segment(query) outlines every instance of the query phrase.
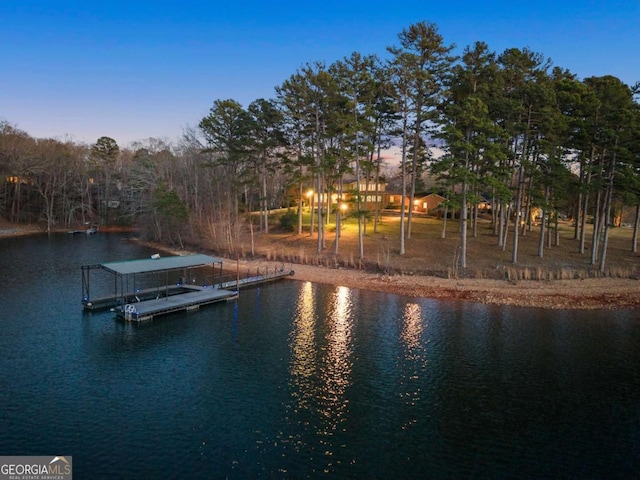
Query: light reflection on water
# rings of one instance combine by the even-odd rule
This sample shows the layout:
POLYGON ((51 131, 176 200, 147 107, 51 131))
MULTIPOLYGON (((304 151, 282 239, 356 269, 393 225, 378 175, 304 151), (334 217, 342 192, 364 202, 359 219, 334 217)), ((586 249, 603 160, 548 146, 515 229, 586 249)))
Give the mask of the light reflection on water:
MULTIPOLYGON (((344 424, 349 408, 349 401, 345 394, 351 383, 352 355, 352 330, 354 321, 351 300, 352 291, 345 287, 337 287, 327 297, 326 318, 319 318, 316 309, 316 293, 312 283, 304 282, 297 299, 291 334, 291 376, 292 394, 295 404, 293 414, 299 417, 299 426, 315 425, 313 433, 318 443, 318 454, 326 460, 322 471, 326 473, 331 471, 334 462, 332 458, 340 446, 335 444, 333 439, 337 431, 344 430, 344 424), (321 336, 316 341, 316 335, 321 336)), ((317 448, 312 445, 307 445, 300 435, 297 439, 298 447, 313 450, 317 448)))
POLYGON ((327 317, 328 329, 326 343, 326 353, 321 365, 321 384, 325 386, 319 396, 319 414, 325 418, 319 424, 320 428, 318 434, 322 439, 321 443, 325 447, 324 455, 328 458, 326 472, 333 468, 334 462, 330 459, 341 445, 335 441, 334 435, 339 431, 345 432, 344 423, 349 412, 349 401, 345 396, 346 390, 351 386, 351 373, 352 365, 351 358, 352 348, 351 344, 352 338, 351 332, 354 320, 352 314, 350 299, 351 293, 347 287, 337 287, 330 297, 327 307, 327 317))
POLYGON ((296 400, 296 411, 304 410, 309 408, 309 400, 315 396, 314 388, 316 384, 314 377, 316 365, 316 348, 315 335, 317 319, 315 308, 313 285, 309 282, 305 282, 300 290, 295 309, 290 338, 290 343, 292 352, 291 365, 291 381, 294 388, 294 396, 296 400))
MULTIPOLYGON (((400 334, 400 340, 404 348, 405 360, 403 367, 402 391, 398 392, 405 405, 415 407, 421 400, 421 387, 424 383, 423 377, 426 373, 426 343, 423 339, 423 334, 428 326, 422 315, 422 307, 416 303, 406 303, 402 318, 402 328, 400 334)), ((418 422, 417 413, 412 416, 410 412, 401 428, 405 429, 418 422)))
MULTIPOLYGON (((328 332, 327 337, 326 355, 322 365, 322 371, 321 378, 325 387, 321 397, 325 402, 323 412, 325 417, 337 423, 347 408, 347 402, 344 398, 344 394, 351 382, 350 375, 352 366, 350 357, 351 353, 351 332, 354 320, 351 315, 350 290, 345 287, 337 287, 335 292, 331 295, 327 309, 328 332)), ((336 425, 331 425, 331 429, 335 429, 336 425)))
POLYGON ((427 326, 423 321, 421 306, 415 303, 407 303, 405 306, 402 321, 402 328, 400 336, 401 340, 405 346, 407 352, 407 356, 411 357, 417 353, 422 347, 422 335, 427 326))

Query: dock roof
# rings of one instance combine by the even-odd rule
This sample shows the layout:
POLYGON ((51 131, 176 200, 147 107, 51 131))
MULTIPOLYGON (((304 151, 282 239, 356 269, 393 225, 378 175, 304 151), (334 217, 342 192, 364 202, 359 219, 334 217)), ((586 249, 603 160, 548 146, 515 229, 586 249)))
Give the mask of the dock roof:
POLYGON ((211 264, 222 264, 222 260, 218 258, 201 254, 194 254, 191 255, 141 259, 116 262, 110 262, 99 264, 102 268, 116 274, 122 274, 120 275, 139 273, 145 273, 208 265, 211 264))

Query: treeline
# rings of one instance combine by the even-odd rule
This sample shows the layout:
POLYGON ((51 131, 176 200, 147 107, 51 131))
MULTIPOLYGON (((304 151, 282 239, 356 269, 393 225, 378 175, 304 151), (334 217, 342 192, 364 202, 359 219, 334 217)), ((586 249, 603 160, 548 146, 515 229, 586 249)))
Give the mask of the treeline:
MULTIPOLYGON (((204 240, 219 251, 231 252, 240 239, 258 230, 268 234, 270 210, 287 206, 297 211, 297 231, 302 234, 302 207, 308 188, 315 190, 318 204, 310 227, 317 236, 318 253, 326 248, 325 225, 332 210, 332 198, 343 198, 348 193, 354 201, 351 210, 358 221, 360 259, 364 257, 364 228, 370 212, 359 192, 378 187, 385 167, 381 152, 395 144, 399 149, 397 174, 402 197, 412 206, 422 178, 427 175, 437 182, 437 190, 446 197, 445 208, 460 213, 460 267, 465 269, 467 236, 477 235, 478 201, 490 199, 497 248, 511 248, 513 264, 518 262, 518 238, 529 230, 532 210, 541 209, 539 256, 551 243, 560 213, 572 216, 581 254, 591 254, 591 263, 604 269, 609 231, 621 206, 636 207, 633 246, 636 250, 640 199, 640 130, 639 85, 629 86, 613 76, 579 79, 567 69, 553 66, 550 59, 528 49, 510 48, 498 54, 481 41, 469 46, 456 58, 434 24, 420 22, 402 31, 384 57, 355 53, 330 65, 319 62, 305 64, 275 89, 274 99, 258 99, 245 108, 233 99, 216 100, 205 118, 173 145, 154 139, 123 150, 108 136, 90 146, 52 139, 35 139, 6 122, 0 125, 0 169, 5 180, 0 191, 0 213, 13 222, 46 222, 47 228, 84 222, 136 224, 152 238, 177 244, 204 240), (345 178, 354 179, 356 188, 347 193, 345 178), (435 145, 446 154, 433 155, 435 145)), ((411 237, 411 209, 401 211, 398 251, 401 255, 411 237)))

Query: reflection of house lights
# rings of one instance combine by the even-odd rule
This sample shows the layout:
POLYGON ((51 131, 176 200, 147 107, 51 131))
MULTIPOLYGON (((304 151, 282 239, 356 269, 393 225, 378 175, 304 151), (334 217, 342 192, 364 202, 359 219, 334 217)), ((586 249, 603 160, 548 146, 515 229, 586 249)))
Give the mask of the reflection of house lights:
POLYGON ((315 353, 316 349, 315 328, 317 317, 315 309, 315 299, 313 286, 310 282, 306 282, 301 289, 296 305, 294 320, 290 336, 292 353, 291 372, 294 385, 299 391, 300 395, 298 399, 300 407, 305 406, 307 401, 315 395, 314 386, 311 380, 315 367, 315 353))
POLYGON ((401 335, 401 339, 409 352, 419 348, 421 345, 421 338, 424 327, 422 319, 422 310, 419 304, 412 303, 408 303, 405 307, 403 314, 403 321, 401 335))
MULTIPOLYGON (((341 412, 347 407, 342 396, 345 392, 346 387, 351 383, 351 376, 352 363, 350 359, 352 351, 352 329, 353 325, 351 293, 347 287, 337 287, 336 291, 328 306, 329 312, 329 331, 327 339, 327 368, 323 376, 329 393, 335 394, 335 401, 327 404, 328 413, 333 417, 341 416, 341 412)), ((330 397, 326 394, 325 399, 330 397)))

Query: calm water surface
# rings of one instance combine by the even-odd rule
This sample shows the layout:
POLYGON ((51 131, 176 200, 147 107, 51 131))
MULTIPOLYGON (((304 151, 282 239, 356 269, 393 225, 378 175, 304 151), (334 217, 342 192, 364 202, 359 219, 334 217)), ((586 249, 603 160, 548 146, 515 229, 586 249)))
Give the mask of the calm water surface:
POLYGON ((258 289, 242 290, 239 301, 214 305, 195 312, 173 315, 140 325, 119 323, 110 312, 84 314, 81 307, 81 264, 146 257, 153 252, 114 235, 79 236, 59 235, 0 239, 0 455, 72 455, 77 478, 638 478, 640 467, 640 323, 638 310, 579 312, 510 308, 412 298, 287 280, 258 289))

